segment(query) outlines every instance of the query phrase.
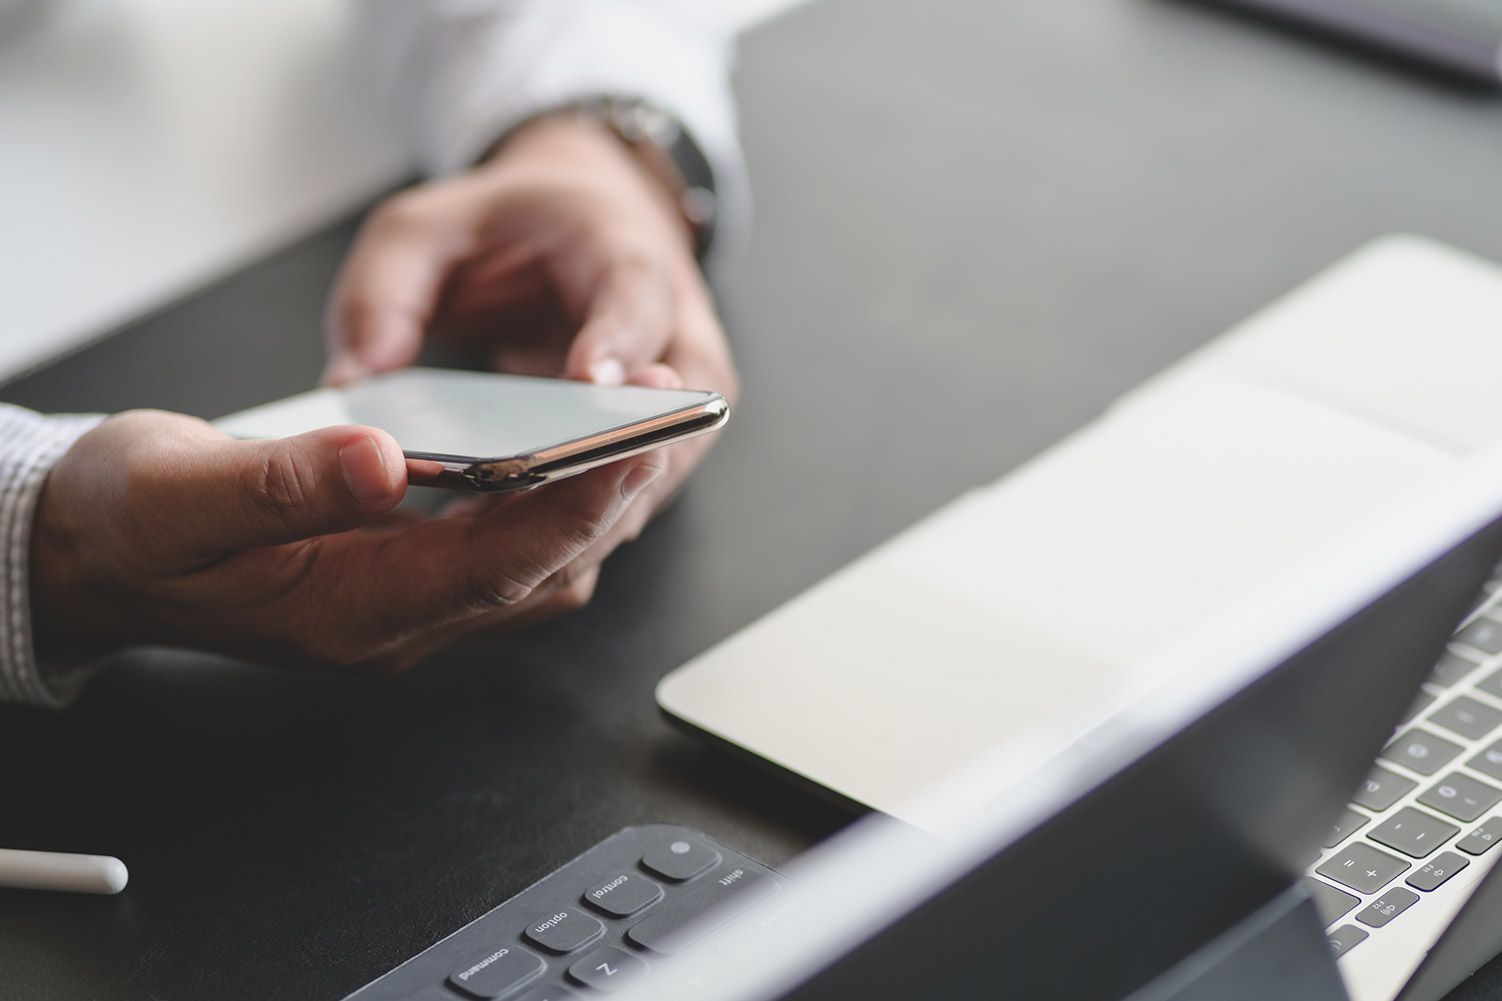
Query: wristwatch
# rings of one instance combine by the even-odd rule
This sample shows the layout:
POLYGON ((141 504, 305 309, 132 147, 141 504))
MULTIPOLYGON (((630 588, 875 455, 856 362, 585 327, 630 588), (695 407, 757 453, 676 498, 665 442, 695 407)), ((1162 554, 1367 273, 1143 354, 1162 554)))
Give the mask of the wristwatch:
POLYGON ((718 218, 718 204, 713 170, 706 156, 675 116, 654 103, 640 98, 597 97, 570 106, 581 116, 605 128, 620 139, 669 190, 678 192, 678 206, 693 235, 696 257, 702 262, 713 240, 718 218))

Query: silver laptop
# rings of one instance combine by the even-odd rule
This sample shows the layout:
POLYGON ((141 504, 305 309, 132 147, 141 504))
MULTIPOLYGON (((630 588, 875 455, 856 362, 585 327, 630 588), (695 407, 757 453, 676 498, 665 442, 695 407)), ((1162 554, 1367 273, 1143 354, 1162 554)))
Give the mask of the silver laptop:
POLYGON ((1228 0, 1235 5, 1266 11, 1364 42, 1374 44, 1494 85, 1502 83, 1502 5, 1493 0, 1228 0))
MULTIPOLYGON (((1103 418, 992 487, 969 495, 664 680, 658 699, 672 717, 850 799, 948 838, 1010 801, 1022 786, 1130 718, 1177 702, 1187 681, 1166 651, 1225 633, 1225 617, 1325 577, 1359 589, 1390 574, 1405 531, 1448 533, 1465 520, 1462 480, 1489 466, 1502 439, 1502 273, 1491 264, 1425 240, 1395 236, 1369 246, 1121 401, 1103 418)), ((1502 620, 1489 598, 1461 629, 1418 707, 1367 781, 1360 781, 1309 868, 1347 984, 1356 1000, 1420 997, 1502 946, 1502 936, 1451 921, 1494 862, 1502 778, 1488 754, 1500 757, 1502 620), (1464 959, 1422 977, 1424 956, 1465 937, 1464 959)), ((1373 694, 1356 691, 1330 714, 1333 727, 1353 727, 1373 694)), ((1290 633, 1264 617, 1260 642, 1282 643, 1290 633)))

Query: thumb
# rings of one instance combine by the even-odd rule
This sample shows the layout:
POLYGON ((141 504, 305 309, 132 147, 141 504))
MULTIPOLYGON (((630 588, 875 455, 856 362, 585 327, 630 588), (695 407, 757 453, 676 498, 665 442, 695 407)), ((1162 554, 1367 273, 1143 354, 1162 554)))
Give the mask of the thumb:
POLYGON ((394 439, 386 432, 366 427, 338 425, 287 438, 249 441, 207 439, 184 460, 188 503, 182 511, 185 531, 201 551, 215 555, 353 529, 394 508, 404 495, 407 483, 404 456, 394 439))

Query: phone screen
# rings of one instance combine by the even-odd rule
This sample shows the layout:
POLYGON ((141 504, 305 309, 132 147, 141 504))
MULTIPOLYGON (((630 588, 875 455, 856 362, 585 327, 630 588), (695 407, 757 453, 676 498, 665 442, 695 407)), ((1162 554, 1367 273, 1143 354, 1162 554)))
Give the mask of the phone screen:
POLYGON ((713 395, 702 391, 600 386, 573 381, 474 372, 413 368, 377 377, 343 388, 317 390, 222 418, 215 425, 228 434, 249 438, 282 437, 330 425, 360 423, 390 432, 405 452, 479 459, 521 455, 701 404, 713 395))

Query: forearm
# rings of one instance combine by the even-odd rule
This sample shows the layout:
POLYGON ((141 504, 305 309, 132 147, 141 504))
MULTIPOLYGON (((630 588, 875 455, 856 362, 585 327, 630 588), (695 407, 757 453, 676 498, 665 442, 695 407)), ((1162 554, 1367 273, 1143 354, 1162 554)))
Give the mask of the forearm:
POLYGON ((436 174, 453 173, 473 165, 500 137, 541 112, 600 96, 640 97, 676 116, 711 163, 719 201, 717 255, 743 238, 749 214, 749 192, 737 138, 728 78, 735 40, 730 26, 687 0, 480 0, 459 5, 389 0, 364 0, 364 25, 380 81, 424 170, 436 174))
POLYGON ((78 437, 96 425, 101 418, 96 416, 48 417, 0 403, 0 700, 58 706, 72 698, 82 681, 81 672, 57 664, 43 670, 35 654, 31 612, 31 542, 35 509, 50 470, 78 437))

